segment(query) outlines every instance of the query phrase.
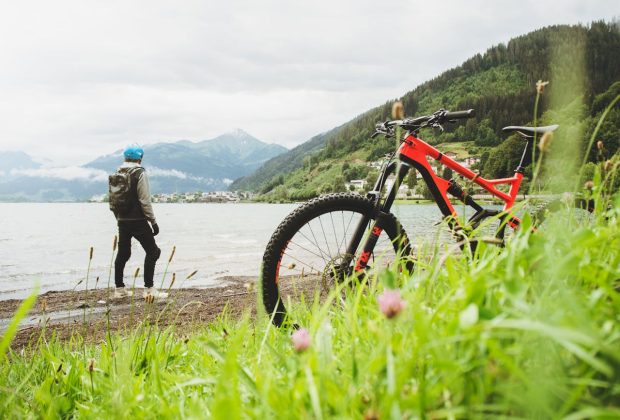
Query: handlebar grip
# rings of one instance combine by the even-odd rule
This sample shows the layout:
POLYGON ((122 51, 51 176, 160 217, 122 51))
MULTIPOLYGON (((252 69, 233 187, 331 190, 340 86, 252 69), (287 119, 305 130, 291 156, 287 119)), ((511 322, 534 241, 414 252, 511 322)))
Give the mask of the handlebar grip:
POLYGON ((474 109, 468 109, 470 110, 462 111, 446 112, 443 116, 444 118, 449 120, 454 119, 460 119, 471 118, 475 116, 475 114, 474 109))

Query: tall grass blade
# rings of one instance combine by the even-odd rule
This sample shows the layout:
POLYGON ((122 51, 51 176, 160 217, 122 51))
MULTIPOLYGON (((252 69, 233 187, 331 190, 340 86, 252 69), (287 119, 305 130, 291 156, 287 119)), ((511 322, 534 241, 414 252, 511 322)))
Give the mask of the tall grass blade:
POLYGON ((33 307, 38 295, 38 286, 20 305, 4 333, 0 342, 0 360, 5 361, 5 355, 16 333, 21 322, 26 316, 31 308, 33 307))

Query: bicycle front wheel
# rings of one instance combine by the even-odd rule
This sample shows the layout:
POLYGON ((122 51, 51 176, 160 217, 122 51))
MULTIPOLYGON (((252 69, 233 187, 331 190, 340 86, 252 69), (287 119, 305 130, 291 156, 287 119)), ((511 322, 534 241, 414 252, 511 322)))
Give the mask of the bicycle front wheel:
POLYGON ((326 292, 335 283, 343 280, 352 273, 365 239, 351 247, 350 244, 359 225, 364 226, 366 230, 365 238, 370 228, 376 224, 383 230, 371 255, 367 269, 385 267, 392 263, 401 255, 406 256, 411 253, 409 241, 405 232, 396 218, 391 214, 377 222, 373 202, 357 194, 349 193, 335 193, 321 196, 303 204, 286 217, 273 234, 267 246, 263 257, 262 278, 263 303, 268 314, 273 317, 274 324, 280 326, 284 320, 286 313, 285 303, 294 301, 302 293, 314 293, 317 289, 326 292), (351 253, 346 250, 352 248, 356 250, 351 253))

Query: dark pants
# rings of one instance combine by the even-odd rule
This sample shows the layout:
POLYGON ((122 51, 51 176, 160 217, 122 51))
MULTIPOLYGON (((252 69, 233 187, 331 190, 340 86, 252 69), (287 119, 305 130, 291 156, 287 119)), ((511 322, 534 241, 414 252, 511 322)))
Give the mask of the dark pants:
POLYGON ((153 287, 153 280, 155 265, 162 251, 156 245, 153 233, 149 224, 146 220, 137 220, 135 221, 118 221, 119 232, 118 251, 115 262, 115 283, 116 287, 124 287, 123 276, 124 272, 124 268, 131 255, 131 241, 132 237, 136 238, 140 243, 146 253, 144 264, 144 287, 153 287))

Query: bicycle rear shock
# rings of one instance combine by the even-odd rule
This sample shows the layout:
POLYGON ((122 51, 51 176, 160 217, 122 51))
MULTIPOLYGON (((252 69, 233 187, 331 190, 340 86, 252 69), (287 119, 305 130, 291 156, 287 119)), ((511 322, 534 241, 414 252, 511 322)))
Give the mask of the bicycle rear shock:
POLYGON ((467 205, 471 206, 473 208, 478 212, 481 212, 484 208, 478 204, 471 196, 465 192, 462 188, 454 179, 449 179, 449 185, 447 191, 449 193, 467 205))

